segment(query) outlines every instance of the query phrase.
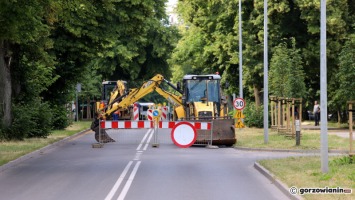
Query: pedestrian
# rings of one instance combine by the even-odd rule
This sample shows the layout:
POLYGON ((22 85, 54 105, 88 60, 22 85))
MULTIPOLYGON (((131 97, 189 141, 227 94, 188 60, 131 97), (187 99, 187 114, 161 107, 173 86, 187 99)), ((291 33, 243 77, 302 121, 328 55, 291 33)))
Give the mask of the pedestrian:
POLYGON ((317 101, 315 101, 313 111, 315 123, 315 126, 319 126, 320 114, 320 107, 317 101))
POLYGON ((295 106, 294 111, 295 119, 298 120, 299 118, 299 113, 298 108, 299 107, 295 106))

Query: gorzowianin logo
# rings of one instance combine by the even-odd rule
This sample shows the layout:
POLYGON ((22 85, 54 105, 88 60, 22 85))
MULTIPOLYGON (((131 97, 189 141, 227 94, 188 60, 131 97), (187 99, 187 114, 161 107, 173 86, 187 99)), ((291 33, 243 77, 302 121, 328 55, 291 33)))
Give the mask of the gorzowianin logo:
POLYGON ((292 187, 291 186, 289 190, 290 194, 295 195, 299 192, 298 191, 297 187, 293 186, 292 187))
POLYGON ((294 186, 293 186, 289 188, 289 190, 290 194, 294 195, 298 194, 302 195, 307 194, 350 194, 352 193, 352 189, 336 187, 337 188, 331 188, 327 187, 321 188, 298 188, 294 186))

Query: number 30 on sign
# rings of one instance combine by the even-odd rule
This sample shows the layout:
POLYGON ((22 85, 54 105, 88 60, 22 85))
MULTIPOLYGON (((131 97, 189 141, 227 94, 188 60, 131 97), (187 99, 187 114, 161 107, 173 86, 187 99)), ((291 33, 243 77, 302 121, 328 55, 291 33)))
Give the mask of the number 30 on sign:
POLYGON ((236 98, 233 103, 234 108, 238 110, 243 110, 246 104, 244 99, 242 98, 236 98))

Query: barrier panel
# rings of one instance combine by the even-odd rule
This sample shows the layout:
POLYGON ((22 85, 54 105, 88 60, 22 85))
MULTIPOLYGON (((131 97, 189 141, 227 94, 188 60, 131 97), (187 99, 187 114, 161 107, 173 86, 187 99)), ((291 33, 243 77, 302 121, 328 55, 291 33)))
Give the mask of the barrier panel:
POLYGON ((164 107, 161 107, 161 119, 159 120, 164 121, 168 120, 168 110, 166 106, 162 106, 164 107))
POLYGON ((139 119, 139 109, 137 105, 135 104, 134 103, 133 112, 133 120, 138 121, 139 119))
POLYGON ((108 134, 120 144, 137 144, 141 141, 143 137, 152 138, 154 135, 154 141, 156 136, 158 139, 159 143, 173 143, 171 136, 171 131, 178 123, 185 122, 190 124, 198 131, 197 138, 205 138, 202 140, 197 140, 194 145, 207 145, 212 144, 212 122, 181 121, 159 121, 157 125, 157 129, 165 129, 158 132, 160 133, 155 135, 154 134, 159 131, 153 131, 155 123, 154 121, 143 120, 135 121, 109 121, 102 120, 100 123, 100 131, 104 131, 108 134), (133 129, 149 129, 145 132, 141 131, 136 131, 133 129), (148 136, 142 135, 148 133, 152 136, 148 136))
POLYGON ((149 121, 153 121, 153 113, 152 115, 153 109, 148 109, 147 112, 147 118, 149 121))

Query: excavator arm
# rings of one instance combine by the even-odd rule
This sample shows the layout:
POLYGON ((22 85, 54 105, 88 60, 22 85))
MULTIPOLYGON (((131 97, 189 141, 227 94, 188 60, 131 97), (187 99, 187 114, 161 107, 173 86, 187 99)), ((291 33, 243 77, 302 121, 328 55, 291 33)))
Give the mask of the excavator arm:
MULTIPOLYGON (((173 87, 171 83, 166 80, 165 80, 163 76, 159 74, 157 74, 152 78, 148 81, 147 81, 139 88, 130 89, 130 91, 129 92, 119 96, 116 95, 110 98, 110 100, 106 108, 102 110, 101 117, 105 118, 109 116, 114 112, 118 110, 122 110, 126 109, 135 102, 142 98, 148 94, 155 91, 165 98, 175 106, 180 106, 182 105, 182 101, 181 96, 178 96, 168 92, 160 88, 160 84, 164 81, 168 83, 169 85, 173 87)), ((114 94, 118 94, 115 89, 114 94)), ((178 91, 175 87, 173 88, 178 91)))
POLYGON ((118 80, 115 88, 111 93, 110 98, 108 102, 107 110, 113 109, 112 108, 112 102, 119 97, 124 95, 125 93, 126 87, 124 83, 125 82, 118 80))
POLYGON ((178 96, 162 89, 163 88, 157 87, 156 86, 155 91, 169 101, 173 106, 178 107, 176 106, 181 106, 183 105, 182 101, 182 97, 180 96, 178 96))

